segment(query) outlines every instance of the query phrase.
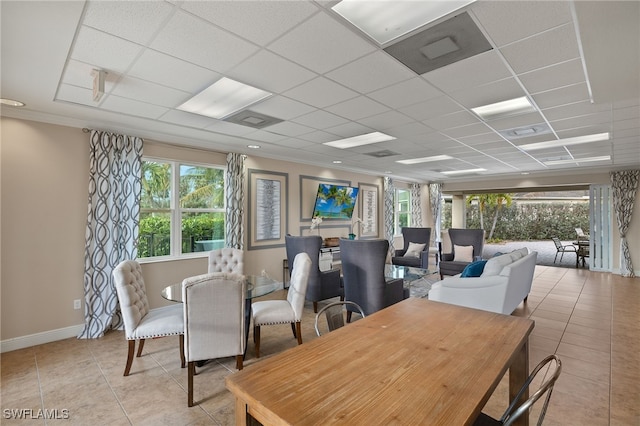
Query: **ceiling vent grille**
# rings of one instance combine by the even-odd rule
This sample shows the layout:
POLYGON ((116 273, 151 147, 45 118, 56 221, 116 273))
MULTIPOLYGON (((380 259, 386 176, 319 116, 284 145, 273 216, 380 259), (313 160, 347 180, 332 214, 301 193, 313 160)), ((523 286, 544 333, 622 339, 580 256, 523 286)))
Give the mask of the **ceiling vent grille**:
POLYGON ((367 153, 365 154, 367 155, 378 158, 383 158, 398 155, 400 154, 389 150, 380 150, 382 151, 378 151, 367 153))
POLYGON ((279 123, 283 121, 283 120, 253 111, 249 110, 243 110, 228 117, 223 120, 224 121, 254 128, 259 129, 279 123))

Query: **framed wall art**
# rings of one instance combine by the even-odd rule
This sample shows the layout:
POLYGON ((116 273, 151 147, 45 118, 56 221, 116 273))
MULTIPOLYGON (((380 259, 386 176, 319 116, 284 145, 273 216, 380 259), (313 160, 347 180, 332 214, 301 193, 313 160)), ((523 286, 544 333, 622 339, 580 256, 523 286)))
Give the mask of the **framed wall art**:
POLYGON ((288 174, 262 170, 248 169, 248 216, 249 220, 248 233, 248 250, 281 247, 285 246, 285 236, 288 231, 288 174))
POLYGON ((360 237, 378 238, 378 224, 379 196, 380 191, 378 185, 359 183, 359 209, 361 224, 354 226, 354 232, 360 237))

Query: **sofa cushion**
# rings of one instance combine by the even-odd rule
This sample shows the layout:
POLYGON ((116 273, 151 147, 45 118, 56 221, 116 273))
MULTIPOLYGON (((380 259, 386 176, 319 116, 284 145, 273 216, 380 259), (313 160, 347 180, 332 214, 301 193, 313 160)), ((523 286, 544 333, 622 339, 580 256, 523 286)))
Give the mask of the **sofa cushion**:
POLYGON ((424 249, 426 245, 427 244, 421 244, 410 242, 409 243, 408 248, 403 256, 406 257, 412 257, 416 258, 420 257, 420 253, 425 250, 424 249))
POLYGON ((466 266, 459 277, 480 277, 482 274, 487 260, 478 260, 480 261, 473 262, 466 266))
POLYGON ((513 262, 511 255, 509 253, 493 257, 487 261, 481 276, 495 276, 499 275, 503 268, 507 265, 513 262))
POLYGON ((454 261, 467 262, 473 262, 473 246, 464 246, 454 245, 454 261))

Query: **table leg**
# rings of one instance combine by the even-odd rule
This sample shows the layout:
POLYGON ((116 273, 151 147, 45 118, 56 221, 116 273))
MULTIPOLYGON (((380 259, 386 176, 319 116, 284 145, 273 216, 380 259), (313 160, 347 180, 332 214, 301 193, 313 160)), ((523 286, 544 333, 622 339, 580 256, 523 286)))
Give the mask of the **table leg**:
MULTIPOLYGON (((528 376, 529 355, 528 342, 528 338, 517 353, 509 370, 509 402, 513 401, 524 384, 528 376)), ((525 426, 529 425, 529 415, 522 415, 521 417, 515 420, 514 425, 525 426)), ((521 396, 519 403, 523 402, 529 398, 529 392, 527 388, 521 396)))
POLYGON ((236 426, 246 426, 248 422, 247 420, 248 416, 247 404, 242 400, 236 396, 235 401, 235 415, 236 423, 235 421, 236 426))

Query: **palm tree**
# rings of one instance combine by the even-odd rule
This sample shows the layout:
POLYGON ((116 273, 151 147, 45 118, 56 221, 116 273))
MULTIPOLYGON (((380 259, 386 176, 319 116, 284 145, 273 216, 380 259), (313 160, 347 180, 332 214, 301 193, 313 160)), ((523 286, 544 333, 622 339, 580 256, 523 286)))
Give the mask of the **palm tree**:
POLYGON ((494 208, 494 215, 491 229, 487 238, 487 240, 492 240, 499 214, 504 204, 506 204, 508 208, 512 202, 512 198, 511 194, 499 193, 493 194, 470 194, 467 198, 467 205, 470 206, 475 199, 478 204, 479 215, 480 219, 480 225, 481 229, 485 229, 483 220, 484 214, 488 207, 494 208))

